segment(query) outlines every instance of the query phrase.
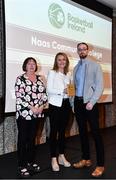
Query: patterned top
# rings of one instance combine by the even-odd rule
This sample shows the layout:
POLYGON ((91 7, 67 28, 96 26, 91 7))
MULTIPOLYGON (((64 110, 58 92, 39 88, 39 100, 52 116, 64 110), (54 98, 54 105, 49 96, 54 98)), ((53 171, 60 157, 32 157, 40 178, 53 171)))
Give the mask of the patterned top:
POLYGON ((33 106, 38 107, 42 105, 46 104, 47 100, 47 98, 46 89, 42 80, 41 81, 41 76, 36 75, 36 80, 37 81, 33 82, 27 78, 26 74, 20 75, 22 76, 17 77, 15 85, 16 103, 16 120, 20 116, 24 117, 26 120, 31 120, 34 116, 34 118, 39 117, 44 117, 44 115, 43 113, 36 115, 31 111, 29 107, 30 105, 33 106))

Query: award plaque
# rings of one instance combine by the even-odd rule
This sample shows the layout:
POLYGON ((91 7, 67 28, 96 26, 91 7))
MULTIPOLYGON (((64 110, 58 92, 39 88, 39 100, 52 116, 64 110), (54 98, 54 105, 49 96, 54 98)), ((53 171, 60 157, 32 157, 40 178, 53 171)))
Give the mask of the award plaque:
POLYGON ((68 96, 75 96, 75 88, 74 84, 68 84, 67 88, 68 94, 68 96))

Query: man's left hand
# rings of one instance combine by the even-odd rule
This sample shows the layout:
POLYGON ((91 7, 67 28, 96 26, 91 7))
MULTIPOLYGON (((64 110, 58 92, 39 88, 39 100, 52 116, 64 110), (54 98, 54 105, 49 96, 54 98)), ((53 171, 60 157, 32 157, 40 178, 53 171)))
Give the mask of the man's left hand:
POLYGON ((87 111, 88 110, 92 110, 93 106, 92 103, 88 102, 86 106, 87 111))

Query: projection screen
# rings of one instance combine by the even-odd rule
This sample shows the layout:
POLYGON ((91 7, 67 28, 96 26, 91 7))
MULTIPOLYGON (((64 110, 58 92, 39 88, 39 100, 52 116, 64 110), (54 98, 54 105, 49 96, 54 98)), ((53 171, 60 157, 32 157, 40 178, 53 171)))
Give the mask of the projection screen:
POLYGON ((76 65, 79 59, 77 52, 77 43, 81 42, 86 42, 90 46, 89 53, 89 58, 100 63, 103 71, 104 77, 104 90, 103 95, 100 100, 100 102, 112 102, 112 69, 111 65, 112 29, 112 20, 109 18, 89 9, 75 3, 69 0, 56 0, 58 1, 52 0, 5 0, 5 14, 6 36, 6 93, 5 112, 15 112, 15 95, 14 88, 16 77, 23 73, 22 70, 22 64, 25 58, 32 56, 37 59, 39 69, 37 73, 47 77, 48 70, 52 68, 54 60, 55 55, 59 52, 63 52, 67 53, 70 61, 70 69, 72 72, 75 65, 76 65))

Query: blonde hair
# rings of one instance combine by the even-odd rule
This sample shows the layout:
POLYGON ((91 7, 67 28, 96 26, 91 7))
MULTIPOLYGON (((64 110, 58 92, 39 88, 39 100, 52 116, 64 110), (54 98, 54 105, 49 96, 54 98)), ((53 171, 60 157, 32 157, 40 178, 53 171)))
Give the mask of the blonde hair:
POLYGON ((54 63, 53 68, 53 70, 58 71, 58 67, 57 60, 59 55, 65 56, 64 57, 66 60, 66 66, 64 68, 64 74, 67 74, 69 70, 69 60, 67 54, 64 53, 64 52, 60 52, 56 54, 54 63))

